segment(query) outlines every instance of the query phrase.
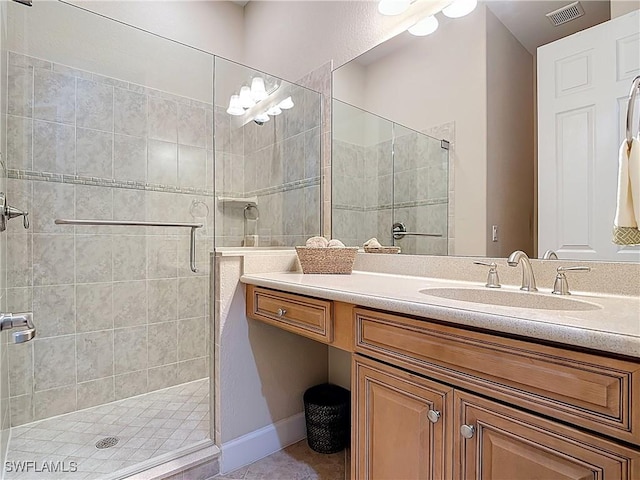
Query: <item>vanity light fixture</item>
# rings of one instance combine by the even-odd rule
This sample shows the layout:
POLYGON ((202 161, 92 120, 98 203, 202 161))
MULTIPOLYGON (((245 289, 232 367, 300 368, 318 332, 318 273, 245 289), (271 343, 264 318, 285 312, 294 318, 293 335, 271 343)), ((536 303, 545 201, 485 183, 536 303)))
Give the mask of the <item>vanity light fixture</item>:
POLYGON ((269 115, 265 112, 259 114, 254 117, 254 121, 260 125, 264 123, 269 121, 270 119, 269 115))
MULTIPOLYGON (((228 108, 227 113, 231 115, 240 116, 260 102, 268 98, 278 90, 280 85, 274 82, 267 91, 265 78, 258 76, 254 76, 251 81, 251 86, 243 85, 240 89, 239 94, 235 94, 231 95, 228 108)), ((266 116, 266 111, 262 113, 266 116)), ((293 106, 292 101, 290 106, 293 106)))
POLYGON ((459 18, 464 16, 472 12, 476 8, 477 4, 477 0, 456 0, 441 11, 444 15, 450 18, 459 18))
POLYGON ((250 90, 251 96, 255 103, 259 102, 265 99, 268 95, 266 91, 265 86, 264 79, 261 77, 253 77, 250 90))
POLYGON ((439 24, 437 19, 433 14, 419 21, 407 30, 409 33, 415 36, 425 36, 430 34, 436 31, 439 24))
POLYGON ((226 112, 231 115, 238 116, 243 115, 245 111, 241 104, 239 95, 232 95, 230 98, 229 106, 226 112))
POLYGON ((378 4, 378 11, 383 15, 391 16, 398 15, 404 12, 409 8, 411 4, 411 0, 381 0, 378 4))
POLYGON ((239 98, 241 106, 246 109, 250 108, 257 103, 253 100, 251 90, 248 86, 243 86, 240 91, 239 98))
POLYGON ((281 108, 277 105, 276 105, 274 106, 273 106, 266 111, 267 115, 274 116, 280 115, 282 112, 281 108))
POLYGON ((279 109, 285 110, 293 108, 294 104, 293 99, 292 101, 291 95, 283 100, 278 104, 279 109))

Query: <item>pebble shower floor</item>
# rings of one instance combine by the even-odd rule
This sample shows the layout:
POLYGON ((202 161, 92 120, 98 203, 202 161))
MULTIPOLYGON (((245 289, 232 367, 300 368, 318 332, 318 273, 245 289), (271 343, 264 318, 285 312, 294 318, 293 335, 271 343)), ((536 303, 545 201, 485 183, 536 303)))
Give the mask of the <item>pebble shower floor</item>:
POLYGON ((203 379, 138 396, 24 425, 12 429, 5 467, 5 480, 50 479, 61 479, 74 480, 111 478, 115 472, 205 439, 209 437, 209 379, 203 379), (74 464, 77 468, 76 472, 43 473, 42 468, 46 463, 50 465, 59 462, 69 470, 74 464), (15 472, 16 462, 34 462, 40 468, 39 472, 15 472), (105 448, 97 448, 95 444, 108 437, 115 437, 119 440, 115 445, 105 448))

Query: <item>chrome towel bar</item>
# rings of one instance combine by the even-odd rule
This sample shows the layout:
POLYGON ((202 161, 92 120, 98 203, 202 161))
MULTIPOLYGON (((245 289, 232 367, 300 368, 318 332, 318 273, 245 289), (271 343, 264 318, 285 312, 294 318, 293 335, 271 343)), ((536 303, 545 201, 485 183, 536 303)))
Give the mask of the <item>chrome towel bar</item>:
POLYGON ((442 234, 430 233, 410 232, 406 231, 406 227, 403 222, 398 222, 393 224, 392 228, 392 232, 393 238, 397 240, 404 238, 404 236, 414 236, 435 237, 442 237, 442 234))
MULTIPOLYGON (((634 78, 629 95, 627 108, 626 123, 626 139, 629 150, 631 147, 633 136, 633 125, 632 127, 635 104, 636 96, 640 88, 640 75, 634 78)), ((640 133, 640 119, 639 124, 638 132, 640 133)))
POLYGON ((179 223, 163 222, 133 221, 101 220, 84 220, 62 219, 57 219, 53 222, 57 225, 90 226, 131 226, 154 227, 165 227, 190 228, 190 267, 192 272, 197 273, 196 260, 196 230, 204 225, 200 223, 179 223))

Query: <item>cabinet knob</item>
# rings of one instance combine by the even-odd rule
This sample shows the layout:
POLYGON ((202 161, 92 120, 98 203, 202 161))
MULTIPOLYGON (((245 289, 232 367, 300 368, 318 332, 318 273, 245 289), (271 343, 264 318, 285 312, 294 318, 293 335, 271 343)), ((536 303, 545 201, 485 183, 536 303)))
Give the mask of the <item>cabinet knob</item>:
POLYGON ((441 414, 439 411, 431 410, 429 410, 427 414, 427 416, 430 422, 435 423, 437 423, 440 418, 441 414))
POLYGON ((280 308, 276 311, 276 315, 280 317, 283 317, 286 313, 286 309, 280 308))
POLYGON ((465 425, 467 424, 460 426, 460 432, 463 437, 467 439, 471 439, 474 436, 475 432, 475 427, 471 425, 465 425))

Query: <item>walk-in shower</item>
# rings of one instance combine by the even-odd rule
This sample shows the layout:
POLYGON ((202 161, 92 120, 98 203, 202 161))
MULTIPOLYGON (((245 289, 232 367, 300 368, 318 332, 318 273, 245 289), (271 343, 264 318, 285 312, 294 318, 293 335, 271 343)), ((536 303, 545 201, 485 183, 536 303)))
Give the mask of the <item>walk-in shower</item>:
POLYGON ((35 2, 31 9, 14 2, 0 2, 1 41, 0 74, 1 137, 0 188, 15 217, 24 211, 24 222, 14 218, 0 235, 0 312, 30 319, 35 326, 35 337, 28 340, 30 324, 20 325, 22 343, 8 344, 7 329, 0 334, 0 455, 6 456, 5 478, 70 478, 122 478, 181 457, 205 464, 208 477, 216 468, 217 445, 234 437, 233 430, 224 431, 225 403, 212 401, 224 396, 218 356, 224 335, 214 319, 212 252, 221 247, 302 245, 307 237, 320 234, 321 96, 317 92, 61 2, 35 2), (43 464, 59 470, 41 477, 43 464))
POLYGON ((2 51, 2 189, 10 205, 28 212, 29 229, 19 220, 10 221, 0 237, 6 269, 1 312, 32 312, 37 335, 30 342, 2 345, 0 418, 4 434, 2 456, 6 451, 5 478, 70 478, 87 478, 120 477, 213 444, 210 412, 212 359, 210 308, 210 256, 214 240, 213 203, 213 55, 135 29, 62 2, 37 2, 31 7, 4 1, 2 51), (57 465, 58 473, 42 472, 43 465, 57 465))

